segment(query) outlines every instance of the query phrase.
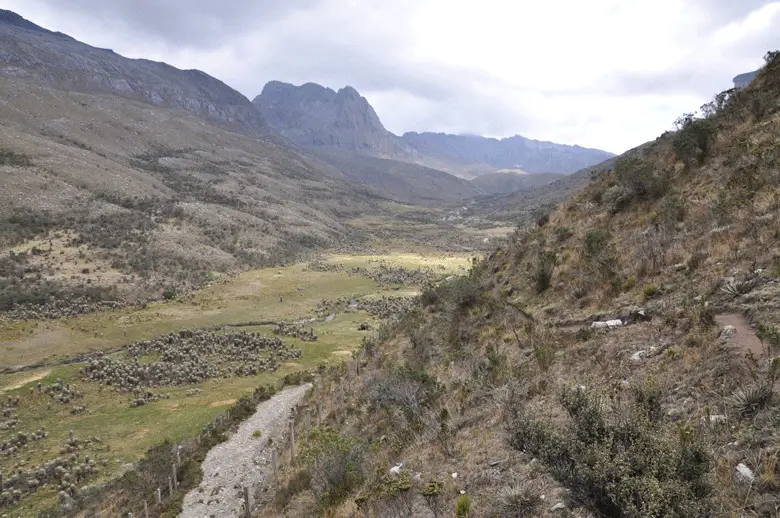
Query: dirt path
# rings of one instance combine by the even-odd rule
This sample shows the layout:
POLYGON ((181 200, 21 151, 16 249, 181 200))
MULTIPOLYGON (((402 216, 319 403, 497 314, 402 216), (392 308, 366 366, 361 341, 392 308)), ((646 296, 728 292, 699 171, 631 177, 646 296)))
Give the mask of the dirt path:
POLYGON ((765 356, 765 351, 761 341, 757 338, 756 334, 743 315, 737 313, 719 314, 714 318, 720 327, 731 325, 736 329, 736 333, 731 337, 730 342, 746 354, 750 353, 754 354, 756 358, 761 358, 765 356))
POLYGON ((23 387, 29 383, 43 379, 51 373, 51 370, 45 370, 17 381, 11 385, 0 387, 0 395, 8 391, 15 390, 23 387))
POLYGON ((210 450, 202 466, 204 474, 202 484, 185 495, 180 518, 222 518, 243 516, 243 487, 249 487, 252 496, 256 489, 269 484, 272 477, 271 454, 268 444, 268 439, 273 437, 275 444, 283 441, 291 409, 300 402, 311 385, 307 384, 286 389, 259 405, 255 414, 245 421, 230 439, 210 450))

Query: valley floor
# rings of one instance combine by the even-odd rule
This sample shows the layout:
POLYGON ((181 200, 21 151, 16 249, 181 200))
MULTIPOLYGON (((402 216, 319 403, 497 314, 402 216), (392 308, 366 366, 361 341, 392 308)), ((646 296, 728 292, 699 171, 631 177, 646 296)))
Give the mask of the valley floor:
MULTIPOLYGON (((67 453, 70 431, 78 440, 99 439, 80 452, 97 461, 96 473, 79 480, 79 485, 107 480, 128 469, 149 449, 167 440, 176 442, 195 435, 242 396, 293 373, 346 360, 380 322, 402 311, 409 298, 419 293, 421 279, 440 279, 465 272, 472 259, 468 254, 434 254, 392 253, 370 256, 328 255, 310 263, 256 270, 220 278, 203 289, 176 300, 152 303, 139 308, 123 308, 56 320, 0 321, 0 397, 5 415, 0 423, 0 444, 6 443, 0 463, 8 487, 9 474, 55 461, 67 453), (243 339, 246 332, 275 338, 276 323, 290 323, 293 336, 277 335, 287 347, 303 352, 297 357, 280 356, 276 368, 240 376, 224 375, 231 359, 214 355, 214 363, 224 373, 193 383, 187 382, 140 390, 105 380, 100 383, 86 379, 82 369, 95 360, 115 365, 132 365, 128 344, 155 343, 156 338, 185 330, 212 330, 214 338, 243 339), (22 433, 28 438, 21 444, 15 439, 22 433), (317 336, 316 341, 308 341, 308 331, 317 336), (145 400, 139 406, 131 406, 137 398, 145 400), (151 396, 142 394, 146 389, 156 393, 151 396)), ((37 516, 41 510, 57 502, 58 481, 41 479, 40 489, 23 492, 19 503, 11 507, 14 516, 37 516)), ((147 352, 138 357, 142 365, 155 364, 169 352, 147 352)))

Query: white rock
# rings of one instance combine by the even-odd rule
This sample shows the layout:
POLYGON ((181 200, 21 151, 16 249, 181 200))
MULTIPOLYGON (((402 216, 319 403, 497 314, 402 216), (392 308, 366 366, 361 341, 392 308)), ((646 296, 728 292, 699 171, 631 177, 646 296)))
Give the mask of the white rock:
POLYGON ((551 508, 552 513, 553 512, 561 510, 563 510, 567 507, 561 502, 560 502, 556 504, 551 508))
POLYGON ((458 474, 459 473, 455 472, 451 474, 451 476, 453 479, 457 479, 458 475, 458 474))
POLYGON ((747 466, 743 463, 739 463, 736 468, 736 477, 739 482, 746 483, 752 483, 755 478, 753 471, 747 466))
POLYGON ((728 340, 737 333, 736 327, 732 325, 726 325, 720 330, 719 337, 724 340, 728 340))
MULTIPOLYGON (((712 426, 725 423, 727 420, 727 416, 723 415, 719 415, 715 414, 716 415, 710 415, 709 424, 712 426)), ((707 416, 701 416, 700 421, 700 425, 707 425, 707 416)))
POLYGON ((640 350, 631 355, 630 360, 633 362, 640 362, 644 359, 647 354, 647 350, 640 350))
POLYGON ((592 330, 593 329, 604 329, 608 327, 606 322, 598 321, 594 321, 591 325, 592 330))
POLYGON ((608 328, 614 328, 623 326, 623 322, 619 319, 614 319, 616 320, 607 320, 606 324, 608 328))
POLYGON ((403 466, 403 463, 400 463, 394 466, 395 467, 390 468, 389 473, 390 475, 395 476, 399 475, 401 470, 403 466))

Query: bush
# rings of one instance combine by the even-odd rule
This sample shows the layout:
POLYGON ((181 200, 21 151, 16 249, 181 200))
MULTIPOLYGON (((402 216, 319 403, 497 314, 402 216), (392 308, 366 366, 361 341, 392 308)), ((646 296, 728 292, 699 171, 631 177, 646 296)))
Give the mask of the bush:
POLYGON ((557 242, 563 242, 569 239, 573 234, 569 227, 565 226, 559 226, 554 229, 554 234, 557 242))
POLYGON ((0 149, 0 165, 14 166, 21 167, 28 167, 32 166, 32 161, 30 156, 23 154, 8 150, 4 150, 0 149))
POLYGON ((530 483, 524 480, 524 482, 503 488, 499 493, 499 498, 498 507, 502 516, 517 518, 530 518, 538 516, 538 509, 542 505, 543 501, 537 489, 530 483))
POLYGON ((608 207, 609 212, 613 215, 617 214, 630 205, 633 200, 634 195, 631 190, 621 185, 615 185, 606 190, 601 197, 602 203, 608 207))
POLYGON ((611 238, 608 232, 603 230, 591 230, 586 233, 584 241, 584 254, 587 259, 595 258, 602 254, 602 253, 608 244, 611 238))
POLYGON ((456 503, 456 517, 461 518, 465 518, 469 516, 471 508, 471 501, 468 495, 464 494, 459 497, 456 503))
POLYGON ((632 401, 610 408, 601 396, 582 389, 562 391, 558 400, 569 416, 567 425, 552 425, 536 415, 520 410, 510 426, 512 446, 535 456, 547 464, 553 477, 569 489, 574 500, 584 503, 601 516, 620 518, 675 517, 684 518, 709 516, 712 488, 708 475, 711 463, 711 454, 703 436, 691 429, 672 430, 662 422, 657 394, 649 397, 643 391, 632 401))
POLYGON ((695 165, 701 165, 710 154, 714 143, 717 130, 714 118, 696 118, 692 113, 681 115, 675 122, 678 129, 672 140, 672 147, 678 158, 689 168, 695 165))
POLYGON ((542 251, 539 252, 534 272, 534 280, 537 293, 541 293, 545 291, 549 288, 554 269, 557 263, 557 257, 554 251, 542 251))
POLYGON ((331 430, 313 429, 310 435, 310 446, 301 453, 300 459, 311 466, 311 484, 323 508, 336 505, 344 500, 352 491, 363 483, 365 479, 365 448, 363 443, 352 438, 341 436, 331 430), (319 459, 318 467, 314 467, 315 459, 319 459))
POLYGON ((658 288, 656 285, 652 284, 648 284, 644 286, 643 291, 643 295, 646 301, 647 300, 648 300, 654 296, 658 293, 658 288))

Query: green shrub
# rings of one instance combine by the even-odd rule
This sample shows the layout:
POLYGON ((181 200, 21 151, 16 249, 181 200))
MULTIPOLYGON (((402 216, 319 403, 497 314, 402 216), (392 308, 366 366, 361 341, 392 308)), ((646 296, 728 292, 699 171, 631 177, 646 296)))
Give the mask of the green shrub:
POLYGON ((643 291, 643 295, 646 301, 647 300, 648 300, 654 296, 658 293, 658 288, 656 285, 652 284, 648 284, 644 286, 643 291))
POLYGON ((13 151, 0 149, 0 165, 23 167, 28 167, 32 166, 32 161, 30 156, 21 153, 17 153, 13 151))
POLYGON ((560 226, 555 228, 553 232, 555 236, 557 242, 563 242, 569 239, 573 234, 569 227, 565 226, 560 226))
POLYGON ((534 273, 534 280, 537 293, 541 293, 547 290, 550 285, 554 269, 557 263, 557 255, 552 251, 547 251, 541 250, 537 258, 534 273))
POLYGON ((672 147, 678 158, 689 168, 694 165, 701 165, 711 153, 717 131, 715 120, 711 118, 696 118, 693 114, 689 113, 681 116, 675 122, 678 129, 672 139, 672 147))
POLYGON ((558 400, 569 416, 567 425, 553 425, 534 414, 519 409, 510 427, 512 446, 535 456, 547 465, 553 477, 570 490, 572 498, 587 505, 600 516, 623 518, 668 517, 673 518, 706 517, 711 509, 710 497, 712 488, 708 475, 711 464, 711 453, 703 435, 691 429, 676 430, 660 420, 657 392, 640 390, 633 400, 610 407, 600 395, 583 389, 562 391, 558 400))
POLYGON ((604 230, 591 230, 586 233, 584 241, 584 255, 586 259, 592 259, 597 257, 602 254, 604 250, 608 245, 611 238, 608 232, 604 230))
POLYGON ((634 193, 627 187, 620 185, 615 185, 606 190, 602 195, 601 200, 608 208, 609 212, 613 215, 617 214, 630 205, 634 198, 634 193))
POLYGON ((627 292, 631 291, 634 287, 637 281, 636 276, 632 275, 626 279, 626 280, 623 285, 623 292, 627 292))
POLYGON ((363 443, 350 437, 344 437, 333 431, 316 428, 310 432, 310 446, 302 450, 300 460, 310 466, 312 488, 318 496, 321 507, 326 508, 340 503, 355 489, 363 483, 366 477, 365 470, 365 447, 363 443))
POLYGON ((471 501, 468 495, 464 494, 459 497, 456 503, 456 517, 461 518, 466 518, 469 516, 471 509, 471 501))

